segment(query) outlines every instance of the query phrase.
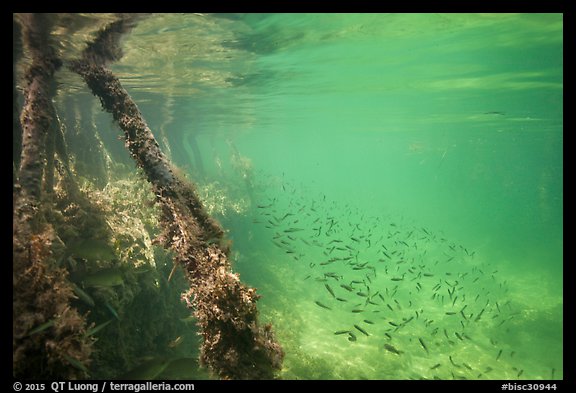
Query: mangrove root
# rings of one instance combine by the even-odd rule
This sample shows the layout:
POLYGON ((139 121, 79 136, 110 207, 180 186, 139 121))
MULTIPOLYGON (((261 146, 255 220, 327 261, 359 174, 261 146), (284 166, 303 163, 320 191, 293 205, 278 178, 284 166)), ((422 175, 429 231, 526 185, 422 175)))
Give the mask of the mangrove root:
MULTIPOLYGON (((13 376, 17 378, 39 378, 62 379, 85 378, 93 343, 86 335, 86 321, 70 304, 73 294, 67 279, 67 270, 56 267, 55 261, 61 256, 62 244, 51 225, 47 223, 42 213, 42 180, 45 169, 46 137, 53 124, 52 103, 54 71, 60 66, 60 61, 48 41, 50 30, 50 18, 45 14, 19 14, 22 27, 22 39, 30 54, 32 62, 25 75, 24 103, 20 119, 22 127, 22 140, 20 165, 15 177, 13 207, 13 376)), ((52 180, 48 176, 49 188, 52 180)), ((49 154, 55 154, 50 147, 49 154)))
POLYGON ((82 76, 94 95, 98 96, 104 109, 112 114, 114 119, 124 132, 126 147, 151 184, 162 212, 161 223, 163 232, 158 241, 175 252, 175 262, 184 268, 191 288, 182 296, 194 310, 203 340, 200 361, 222 379, 272 379, 281 367, 284 354, 281 347, 276 341, 270 325, 259 326, 256 304, 258 297, 256 290, 241 283, 237 274, 232 273, 227 250, 224 245, 222 228, 207 214, 192 184, 176 175, 171 164, 162 152, 152 133, 135 104, 116 76, 106 66, 107 62, 118 59, 121 54, 117 41, 120 35, 127 31, 133 26, 135 19, 130 16, 124 16, 101 31, 99 37, 85 49, 81 57, 70 64, 70 68, 82 76))

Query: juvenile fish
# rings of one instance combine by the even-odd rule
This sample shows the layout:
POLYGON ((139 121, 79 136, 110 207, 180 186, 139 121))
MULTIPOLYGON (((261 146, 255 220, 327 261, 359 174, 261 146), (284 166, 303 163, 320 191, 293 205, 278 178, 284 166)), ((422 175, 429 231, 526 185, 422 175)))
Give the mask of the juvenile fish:
POLYGON ((282 232, 289 233, 296 232, 304 230, 303 228, 289 228, 285 230, 282 232))
POLYGON ((88 305, 92 307, 96 306, 95 305, 94 300, 84 291, 74 283, 72 283, 71 282, 74 293, 78 296, 78 298, 88 305))
POLYGON ((124 281, 122 273, 120 269, 114 268, 110 268, 108 269, 104 269, 92 274, 85 276, 82 280, 86 287, 112 287, 122 285, 124 284, 124 281))
POLYGON ((460 365, 455 363, 452 358, 450 354, 449 356, 449 359, 453 366, 454 365, 456 367, 461 367, 460 365))
POLYGON ((399 350, 392 345, 388 344, 384 344, 384 349, 397 355, 400 355, 404 352, 399 350))
POLYGON ((315 301, 315 302, 318 306, 326 309, 331 310, 331 308, 325 305, 318 301, 315 301))
POLYGON ((334 332, 335 335, 338 335, 351 333, 351 331, 349 330, 342 330, 334 332))
POLYGON ((419 337, 418 339, 421 345, 426 352, 429 353, 429 352, 425 344, 422 339, 422 338, 419 337))
POLYGON ((106 301, 105 306, 110 312, 117 320, 120 320, 119 316, 115 309, 107 302, 106 301))
POLYGON ((485 310, 485 308, 483 308, 480 312, 475 319, 475 322, 479 321, 482 315, 485 310))
POLYGON ((362 333, 367 336, 369 336, 369 335, 365 330, 358 326, 359 325, 354 324, 354 327, 362 333))
POLYGON ((325 284, 325 286, 328 291, 331 295, 333 297, 335 297, 335 295, 331 287, 327 284, 325 284))

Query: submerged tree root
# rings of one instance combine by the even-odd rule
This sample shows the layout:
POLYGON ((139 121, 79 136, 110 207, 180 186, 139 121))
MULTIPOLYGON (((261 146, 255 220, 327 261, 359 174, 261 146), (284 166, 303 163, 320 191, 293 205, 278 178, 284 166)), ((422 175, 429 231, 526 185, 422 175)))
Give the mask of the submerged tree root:
POLYGON ((62 256, 62 243, 43 215, 42 184, 43 173, 47 170, 44 164, 46 136, 52 125, 51 102, 53 75, 61 63, 46 40, 49 35, 49 18, 43 14, 23 14, 21 18, 23 40, 31 54, 32 64, 26 73, 25 100, 20 119, 22 126, 22 144, 20 166, 14 187, 13 224, 13 376, 17 378, 33 378, 66 379, 83 378, 87 376, 87 367, 92 349, 92 341, 86 334, 86 320, 69 304, 74 295, 67 279, 67 270, 56 267, 56 260, 62 256))
POLYGON ((171 164, 161 151, 158 144, 135 104, 120 82, 104 64, 120 57, 120 50, 117 45, 117 38, 132 27, 133 17, 127 16, 109 25, 84 52, 82 58, 71 63, 70 68, 82 76, 94 95, 99 97, 104 109, 110 113, 124 132, 126 146, 139 167, 143 169, 152 186, 162 213, 160 221, 164 233, 156 240, 176 253, 175 261, 184 268, 191 288, 182 296, 194 311, 203 339, 200 358, 201 363, 222 379, 272 379, 281 367, 284 354, 272 331, 271 325, 259 326, 256 302, 258 298, 256 290, 241 283, 237 274, 232 273, 227 249, 224 245, 222 228, 207 214, 192 185, 184 179, 176 176, 171 164))

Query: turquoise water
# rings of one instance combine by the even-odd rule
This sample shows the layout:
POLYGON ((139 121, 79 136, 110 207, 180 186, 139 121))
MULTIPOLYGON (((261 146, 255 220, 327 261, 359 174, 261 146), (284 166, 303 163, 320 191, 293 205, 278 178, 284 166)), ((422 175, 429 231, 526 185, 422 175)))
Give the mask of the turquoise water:
MULTIPOLYGON (((165 151, 203 190, 206 203, 227 230, 233 242, 234 268, 245 282, 259 288, 261 319, 272 322, 286 353, 283 379, 557 379, 563 377, 563 219, 563 121, 563 17, 557 14, 340 14, 155 15, 140 22, 123 41, 124 57, 111 67, 134 98, 165 151)), ((109 124, 108 114, 100 114, 101 124, 109 124)))

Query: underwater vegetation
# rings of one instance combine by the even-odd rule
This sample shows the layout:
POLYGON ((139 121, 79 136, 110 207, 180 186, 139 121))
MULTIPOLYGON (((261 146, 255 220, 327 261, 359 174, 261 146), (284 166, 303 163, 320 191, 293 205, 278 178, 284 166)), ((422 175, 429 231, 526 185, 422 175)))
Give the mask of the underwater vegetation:
POLYGON ((136 199, 140 193, 121 194, 122 188, 131 188, 129 183, 117 185, 109 181, 102 192, 109 198, 99 198, 100 192, 79 187, 69 160, 62 128, 51 100, 54 70, 63 64, 47 39, 58 16, 28 14, 14 16, 14 30, 23 32, 23 41, 32 58, 24 91, 25 100, 20 119, 22 130, 15 121, 13 134, 22 141, 21 156, 14 186, 14 272, 24 278, 14 281, 14 376, 32 378, 80 378, 89 376, 91 362, 97 377, 110 377, 113 372, 133 366, 142 348, 159 356, 137 368, 145 377, 156 378, 176 357, 162 357, 162 351, 178 347, 183 340, 175 327, 182 316, 173 312, 174 302, 166 304, 167 292, 182 291, 169 283, 179 265, 190 288, 181 296, 195 316, 199 334, 203 339, 199 357, 201 365, 222 379, 272 379, 282 363, 283 352, 273 333, 271 324, 259 325, 256 289, 247 287, 231 269, 228 259, 229 245, 223 238, 224 230, 207 213, 192 184, 176 174, 173 166, 163 153, 133 100, 106 65, 123 56, 117 41, 137 23, 139 16, 122 15, 97 32, 97 37, 67 67, 81 76, 124 132, 126 147, 149 183, 155 199, 135 202, 148 206, 156 205, 157 223, 148 215, 149 209, 139 209, 128 201, 136 199), (166 279, 162 274, 166 256, 153 251, 152 242, 171 250, 172 269, 166 279), (45 139, 59 142, 58 161, 53 150, 43 148, 45 139), (60 194, 53 195, 58 183, 67 183, 60 194), (92 356, 92 347, 99 347, 98 355, 92 356), (46 156, 50 165, 44 168, 42 159, 46 156), (104 340, 95 337, 107 331, 104 340), (61 209, 53 209, 54 200, 61 209), (52 350, 46 356, 43 347, 52 350))
POLYGON ((13 14, 13 377, 20 379, 227 379, 516 380, 563 379, 563 354, 561 126, 561 15, 361 14, 13 14))

